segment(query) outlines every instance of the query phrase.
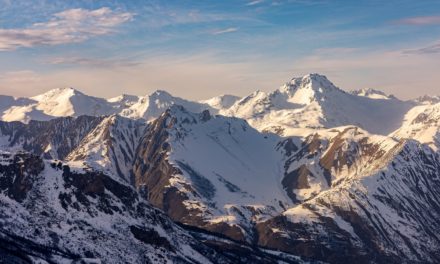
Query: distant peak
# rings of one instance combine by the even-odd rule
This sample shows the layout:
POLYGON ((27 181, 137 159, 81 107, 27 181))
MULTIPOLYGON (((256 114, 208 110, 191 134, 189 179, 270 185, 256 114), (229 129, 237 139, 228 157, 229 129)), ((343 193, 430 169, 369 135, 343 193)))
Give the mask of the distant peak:
POLYGON ((78 93, 82 93, 76 89, 72 87, 62 87, 60 88, 56 88, 49 91, 50 92, 67 92, 78 93))
POLYGON ((327 78, 326 76, 315 73, 311 73, 300 77, 295 77, 291 79, 290 84, 295 85, 302 85, 303 86, 307 84, 312 84, 319 83, 320 85, 334 86, 327 78))
POLYGON ((130 102, 134 102, 139 100, 139 97, 134 95, 124 94, 122 94, 120 95, 106 100, 109 102, 126 102, 124 103, 130 102))
POLYGON ((430 104, 439 103, 440 101, 440 96, 424 95, 425 96, 421 96, 415 99, 416 102, 421 103, 425 103, 423 104, 430 103, 430 104))
POLYGON ((290 82, 287 83, 279 89, 280 92, 284 92, 291 93, 299 89, 310 89, 315 91, 319 91, 321 92, 325 90, 341 90, 335 86, 332 82, 328 80, 326 76, 315 73, 311 73, 301 77, 296 77, 292 78, 290 82))
POLYGON ((164 90, 158 90, 154 91, 152 94, 151 92, 151 96, 161 96, 172 97, 172 95, 166 91, 164 90))
POLYGON ((209 121, 212 117, 209 110, 204 110, 200 112, 197 113, 190 111, 183 106, 181 105, 175 104, 171 106, 161 115, 163 115, 175 118, 176 121, 181 124, 194 124, 200 122, 198 121, 205 122, 209 121))
POLYGON ((324 75, 323 75, 316 73, 310 73, 302 77, 303 81, 304 79, 319 80, 326 80, 328 81, 327 77, 324 75))
POLYGON ((396 99, 393 95, 389 95, 384 92, 383 91, 370 88, 364 88, 362 89, 351 91, 352 94, 359 96, 367 97, 373 99, 396 99))
POLYGON ((39 101, 39 100, 48 99, 52 98, 55 99, 61 96, 64 97, 70 97, 78 95, 84 95, 83 93, 71 87, 63 87, 61 88, 56 88, 48 91, 42 94, 32 97, 30 98, 39 101))

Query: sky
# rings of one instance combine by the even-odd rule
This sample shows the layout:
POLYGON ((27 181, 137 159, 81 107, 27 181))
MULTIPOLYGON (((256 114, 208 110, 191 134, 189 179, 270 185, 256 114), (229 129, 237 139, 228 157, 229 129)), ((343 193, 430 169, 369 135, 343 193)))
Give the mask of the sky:
POLYGON ((122 94, 145 95, 160 89, 185 98, 199 100, 222 94, 246 95, 256 90, 273 91, 292 78, 310 73, 324 74, 336 85, 345 90, 368 88, 379 89, 403 99, 409 99, 426 94, 435 95, 440 94, 440 1, 424 0, 353 1, 349 0, 272 0, 203 1, 95 0, 60 1, 56 0, 0 0, 0 94, 19 96, 32 96, 59 87, 73 87, 90 95, 108 98, 122 94))

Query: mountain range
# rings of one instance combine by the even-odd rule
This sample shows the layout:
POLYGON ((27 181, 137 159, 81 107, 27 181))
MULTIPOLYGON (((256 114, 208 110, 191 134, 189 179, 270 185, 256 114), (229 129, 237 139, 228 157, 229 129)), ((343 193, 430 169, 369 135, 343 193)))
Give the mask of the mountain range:
POLYGON ((338 263, 346 262, 373 263, 440 263, 440 127, 440 99, 427 96, 405 101, 377 90, 367 89, 347 92, 337 87, 324 76, 316 73, 293 79, 272 92, 257 91, 245 97, 224 95, 201 101, 193 101, 175 97, 164 91, 158 91, 146 96, 123 95, 109 99, 88 96, 72 88, 57 89, 30 98, 0 97, 0 204, 0 254, 11 263, 58 263, 64 261, 102 262, 161 263, 338 263))

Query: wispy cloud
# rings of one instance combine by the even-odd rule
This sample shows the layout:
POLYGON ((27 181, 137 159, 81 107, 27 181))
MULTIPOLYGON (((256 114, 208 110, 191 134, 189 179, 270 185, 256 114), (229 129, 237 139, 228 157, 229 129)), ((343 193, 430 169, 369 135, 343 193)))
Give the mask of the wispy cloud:
POLYGON ((257 5, 265 1, 263 0, 253 0, 255 1, 251 1, 246 4, 246 6, 252 6, 257 5))
POLYGON ((41 45, 57 45, 61 44, 82 42, 94 36, 105 35, 114 32, 115 27, 132 19, 134 14, 127 12, 121 12, 113 11, 107 7, 103 7, 95 10, 79 9, 70 9, 54 14, 52 18, 48 21, 34 24, 30 27, 26 28, 4 29, 0 29, 0 51, 13 50, 22 47, 31 47, 41 45))
POLYGON ((229 28, 213 31, 211 34, 214 35, 218 35, 222 34, 235 32, 239 30, 239 29, 235 27, 231 27, 229 28))
POLYGON ((440 53, 440 42, 427 46, 415 49, 411 49, 405 50, 401 53, 406 54, 433 54, 440 53))
POLYGON ((19 71, 11 71, 0 74, 0 82, 7 82, 11 84, 15 84, 26 83, 26 84, 39 81, 41 80, 39 75, 33 71, 29 70, 23 70, 19 71))
POLYGON ((105 68, 126 67, 133 67, 142 64, 138 61, 127 59, 106 59, 96 58, 74 57, 56 57, 44 61, 45 63, 55 65, 66 65, 79 66, 94 67, 105 68))
POLYGON ((440 16, 418 16, 420 17, 415 17, 407 18, 395 21, 395 23, 399 24, 414 25, 435 25, 440 24, 440 16))

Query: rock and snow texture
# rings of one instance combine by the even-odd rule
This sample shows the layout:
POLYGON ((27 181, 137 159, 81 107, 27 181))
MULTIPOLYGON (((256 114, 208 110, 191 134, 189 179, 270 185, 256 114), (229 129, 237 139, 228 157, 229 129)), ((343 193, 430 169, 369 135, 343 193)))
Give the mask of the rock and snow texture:
POLYGON ((220 95, 222 96, 217 96, 210 99, 200 101, 200 103, 209 105, 210 106, 215 109, 220 110, 228 109, 229 108, 236 102, 240 99, 240 97, 232 95, 220 95))
POLYGON ((76 161, 92 168, 120 178, 123 182, 130 183, 130 175, 135 153, 139 140, 143 133, 146 126, 144 122, 137 121, 113 115, 103 119, 99 125, 98 125, 83 138, 80 143, 65 159, 69 161, 76 161))
POLYGON ((208 109, 213 109, 207 104, 202 103, 194 102, 177 97, 173 96, 166 91, 158 90, 151 94, 144 97, 139 98, 138 102, 135 103, 128 108, 123 110, 120 114, 126 117, 138 119, 138 118, 142 118, 149 121, 157 117, 161 114, 167 109, 173 105, 179 105, 183 106, 189 110, 195 112, 199 112, 208 109))
MULTIPOLYGON (((415 141, 397 141, 393 143, 391 139, 375 138, 353 128, 342 132, 329 140, 319 139, 312 144, 316 150, 315 155, 322 161, 326 159, 329 167, 323 164, 323 168, 331 169, 330 180, 331 188, 320 192, 316 196, 289 209, 279 216, 259 224, 260 234, 259 238, 262 245, 285 250, 289 252, 308 252, 302 255, 313 255, 315 258, 337 263, 343 261, 355 260, 370 263, 396 263, 400 262, 427 263, 435 263, 439 261, 439 235, 436 231, 439 227, 438 218, 440 214, 440 159, 439 155, 430 148, 415 141), (325 157, 331 152, 331 157, 325 157)), ((300 160, 309 154, 300 150, 291 157, 300 160)), ((297 177, 305 177, 306 182, 315 178, 312 174, 296 174, 297 177)))
POLYGON ((182 105, 192 111, 198 112, 207 109, 216 110, 206 103, 201 103, 189 101, 178 97, 175 97, 164 91, 159 90, 149 95, 143 97, 128 95, 123 95, 108 99, 99 98, 86 95, 79 91, 69 87, 50 90, 46 93, 29 98, 16 98, 9 96, 0 96, 0 120, 9 121, 19 121, 27 123, 31 120, 38 120, 43 121, 53 119, 57 117, 76 116, 86 115, 93 116, 97 116, 117 114, 134 119, 143 119, 150 120, 156 118, 169 107, 175 104, 182 105))
MULTIPOLYGON (((136 156, 147 158, 135 164, 135 171, 137 186, 142 188, 144 183, 152 196, 158 181, 164 181, 168 182, 157 193, 161 193, 176 190, 183 198, 180 210, 197 212, 197 220, 186 215, 174 217, 178 220, 189 223, 197 221, 201 224, 210 226, 214 231, 218 224, 227 224, 239 229, 244 228, 243 232, 236 232, 237 238, 248 235, 250 222, 258 221, 281 212, 292 203, 280 186, 283 167, 282 160, 282 154, 277 151, 275 147, 280 138, 276 135, 264 135, 248 125, 246 121, 234 118, 210 115, 207 110, 199 114, 192 113, 179 106, 174 106, 157 120, 150 124, 149 131, 143 141, 147 144, 151 142, 156 142, 164 153, 163 165, 157 159, 149 160, 154 154, 147 154, 143 151, 150 148, 141 144, 141 152, 136 156), (164 166, 174 167, 166 171, 148 171, 148 167, 159 168, 164 166), (160 174, 161 178, 151 182, 147 180, 160 174)), ((155 204, 166 210, 165 204, 177 201, 168 201, 169 194, 155 204)))
POLYGON ((354 95, 339 89, 324 76, 316 74, 310 74, 300 78, 294 78, 279 89, 269 93, 258 91, 238 101, 229 109, 221 111, 222 114, 244 118, 253 126, 262 131, 271 131, 287 136, 303 133, 307 134, 311 129, 328 128, 347 125, 356 125, 370 132, 385 135, 398 128, 401 124, 405 113, 412 107, 414 103, 401 101, 394 98, 380 99, 354 95))
MULTIPOLYGON (((3 210, 0 216, 0 255, 8 243, 30 251, 29 255, 47 260, 47 253, 55 263, 62 259, 97 258, 104 262, 123 255, 146 262, 167 261, 197 263, 247 263, 275 263, 271 252, 278 251, 332 263, 355 260, 364 263, 436 263, 440 261, 439 225, 440 211, 440 105, 436 97, 424 97, 410 101, 403 101, 376 90, 365 89, 349 93, 339 89, 323 76, 312 74, 296 78, 271 93, 258 91, 243 98, 225 95, 202 101, 194 102, 173 96, 161 90, 142 97, 125 95, 109 99, 90 97, 70 88, 54 90, 32 98, 0 97, 0 183, 0 202, 3 210), (179 229, 171 220, 190 226, 190 232, 179 229), (215 232, 240 242, 217 237, 215 232), (84 241, 85 248, 79 247, 78 241, 84 241), (151 235, 158 244, 151 245, 151 235), (159 207, 165 214, 151 208, 159 207), (49 245, 50 255, 43 245, 49 245)), ((282 261, 295 263, 301 259, 278 253, 282 261)))
POLYGON ((392 95, 388 95, 382 91, 370 88, 366 89, 365 88, 363 89, 355 90, 351 92, 353 94, 358 96, 362 96, 367 97, 373 99, 397 99, 392 95))
POLYGON ((390 135, 399 138, 409 138, 414 139, 420 142, 428 145, 435 150, 439 150, 440 146, 440 102, 435 104, 423 104, 415 107, 410 110, 406 115, 402 126, 390 135))
POLYGON ((179 227, 165 215, 140 197, 131 186, 120 183, 102 173, 79 168, 74 169, 67 164, 42 159, 28 153, 16 153, 0 152, 0 241, 0 254, 2 263, 252 263, 301 262, 300 258, 287 255, 281 257, 244 245, 239 245, 232 241, 214 236, 206 237, 202 234, 190 233, 179 227), (231 250, 228 255, 223 253, 222 245, 231 250))

